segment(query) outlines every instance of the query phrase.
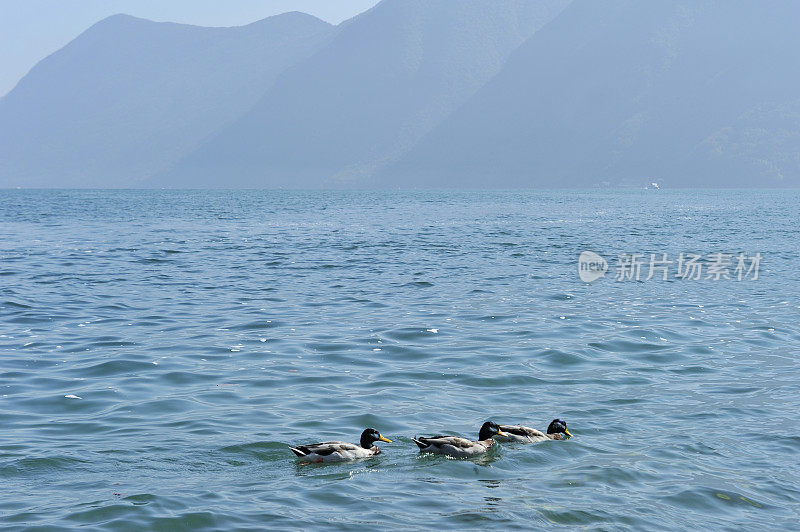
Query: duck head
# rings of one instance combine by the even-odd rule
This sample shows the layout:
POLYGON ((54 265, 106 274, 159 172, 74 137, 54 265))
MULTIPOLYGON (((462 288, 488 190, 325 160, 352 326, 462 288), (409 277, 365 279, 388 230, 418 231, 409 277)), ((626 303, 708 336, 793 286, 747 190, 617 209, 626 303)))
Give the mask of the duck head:
POLYGON ((360 440, 360 444, 363 448, 370 449, 376 441, 380 441, 384 442, 391 443, 391 440, 382 436, 378 431, 372 428, 368 428, 363 431, 360 440))
POLYGON ((563 433, 568 437, 572 437, 571 433, 567 429, 567 422, 559 419, 554 419, 549 425, 547 430, 547 434, 554 434, 563 433))
POLYGON ((484 441, 489 439, 496 435, 507 436, 507 434, 501 431, 499 426, 495 423, 491 421, 486 421, 482 426, 479 432, 479 436, 478 437, 479 441, 484 441))

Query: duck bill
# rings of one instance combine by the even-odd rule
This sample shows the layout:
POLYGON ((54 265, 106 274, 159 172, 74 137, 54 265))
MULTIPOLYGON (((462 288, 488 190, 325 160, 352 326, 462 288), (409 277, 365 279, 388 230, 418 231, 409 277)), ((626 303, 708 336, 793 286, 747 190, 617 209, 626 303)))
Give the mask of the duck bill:
POLYGON ((378 439, 378 441, 390 443, 393 441, 389 439, 382 436, 381 435, 378 439))
POLYGON ((498 431, 497 435, 504 437, 508 437, 508 434, 502 431, 498 430, 498 431))
POLYGON ((569 431, 565 429, 564 433, 569 437, 572 437, 572 435, 569 431))

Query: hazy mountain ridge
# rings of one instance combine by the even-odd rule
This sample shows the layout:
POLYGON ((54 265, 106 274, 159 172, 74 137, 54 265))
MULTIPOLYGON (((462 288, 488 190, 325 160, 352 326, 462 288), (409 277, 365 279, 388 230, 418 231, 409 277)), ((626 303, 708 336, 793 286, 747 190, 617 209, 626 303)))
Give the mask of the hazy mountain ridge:
POLYGON ((387 162, 394 160, 491 78, 517 46, 560 12, 569 0, 452 0, 432 2, 425 0, 387 0, 346 23, 330 44, 308 60, 288 71, 254 109, 154 182, 175 186, 214 186, 223 174, 239 186, 260 186, 309 187, 369 184, 370 177, 387 162))
POLYGON ((769 10, 753 0, 654 1, 616 0, 576 0, 561 15, 517 50, 500 73, 460 109, 419 142, 403 160, 382 174, 380 183, 388 184, 409 176, 411 186, 542 186, 641 185, 652 179, 675 186, 775 186, 800 184, 800 152, 797 96, 800 92, 800 33, 800 4, 788 1, 772 2, 769 10))
POLYGON ((0 103, 0 186, 337 187, 490 187, 640 185, 655 179, 668 186, 800 186, 800 2, 777 0, 766 6, 755 0, 437 0, 386 0, 336 28, 305 14, 289 13, 237 28, 202 28, 117 16, 106 19, 36 66, 0 103))
POLYGON ((245 26, 228 28, 210 28, 168 23, 159 23, 119 14, 100 21, 62 49, 40 62, 0 103, 0 184, 36 186, 132 186, 170 165, 212 133, 248 110, 288 66, 312 54, 336 30, 325 22, 302 13, 287 13, 245 26))

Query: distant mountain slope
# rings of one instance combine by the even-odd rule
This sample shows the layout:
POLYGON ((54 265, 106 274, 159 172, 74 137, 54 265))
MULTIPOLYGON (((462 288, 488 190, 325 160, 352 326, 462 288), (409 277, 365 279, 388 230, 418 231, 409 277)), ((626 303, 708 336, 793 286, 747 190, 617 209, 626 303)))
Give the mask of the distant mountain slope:
POLYGON ((654 179, 675 186, 800 186, 800 2, 789 0, 577 0, 517 50, 500 73, 457 112, 420 141, 402 160, 383 172, 377 182, 382 185, 500 187, 641 184, 654 179))
POLYGON ((316 55, 286 73, 256 107, 197 150, 169 172, 151 181, 154 185, 193 186, 315 187, 370 183, 370 176, 388 162, 393 161, 475 92, 501 68, 512 51, 562 10, 569 0, 385 0, 372 9, 345 23, 331 43, 316 55))
POLYGON ((148 21, 119 14, 99 22, 62 49, 39 63, 0 103, 0 186, 133 186, 176 161, 214 131, 236 119, 261 97, 280 72, 316 51, 334 32, 332 25, 302 13, 288 13, 241 27, 229 28, 208 28, 148 21))

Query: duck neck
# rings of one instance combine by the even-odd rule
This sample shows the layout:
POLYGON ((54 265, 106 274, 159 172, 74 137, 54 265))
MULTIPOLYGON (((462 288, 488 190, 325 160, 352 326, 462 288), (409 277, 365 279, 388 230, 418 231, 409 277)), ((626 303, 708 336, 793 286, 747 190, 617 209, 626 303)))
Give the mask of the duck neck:
POLYGON ((479 441, 484 441, 492 439, 495 433, 494 433, 489 429, 485 430, 481 430, 478 436, 479 441))

